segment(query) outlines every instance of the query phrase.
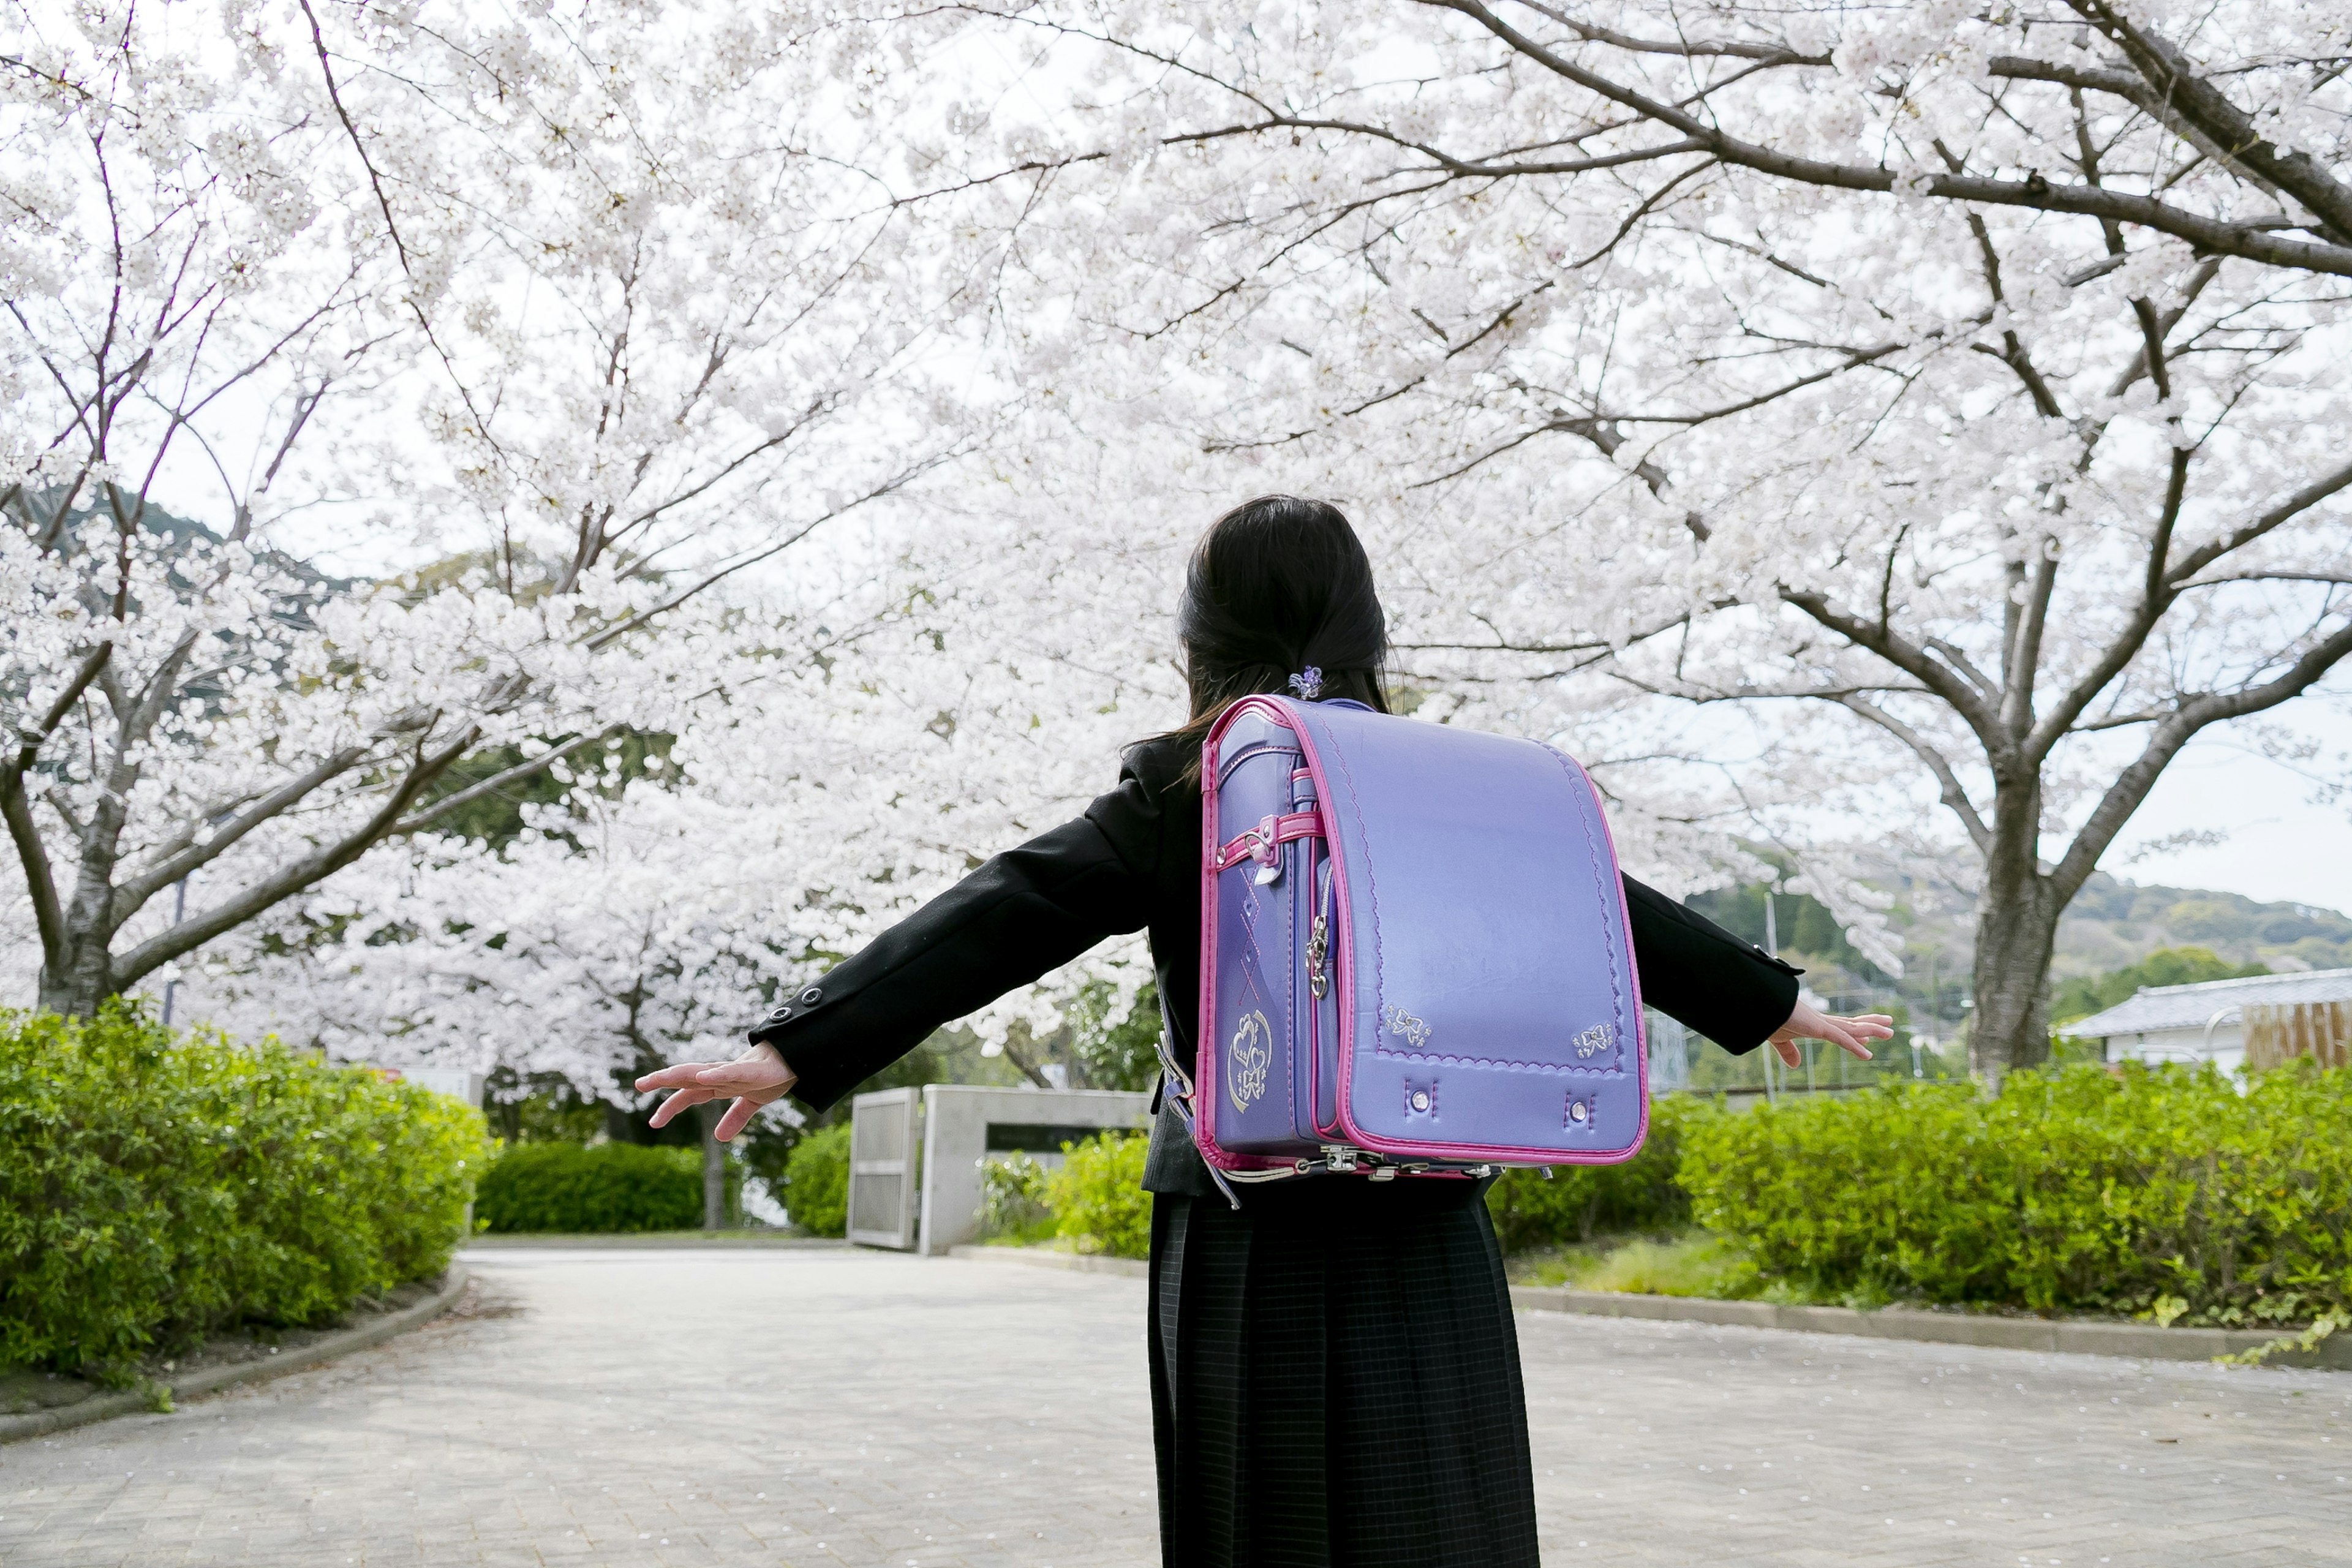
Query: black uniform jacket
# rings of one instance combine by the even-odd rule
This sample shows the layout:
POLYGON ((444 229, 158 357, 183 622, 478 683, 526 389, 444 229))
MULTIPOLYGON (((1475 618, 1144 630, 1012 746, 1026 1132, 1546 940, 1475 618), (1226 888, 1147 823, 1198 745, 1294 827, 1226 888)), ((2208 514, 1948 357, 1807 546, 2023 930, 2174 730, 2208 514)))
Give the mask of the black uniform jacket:
MULTIPOLYGON (((1129 750, 1118 786, 1091 804, 1081 816, 995 857, 779 1006, 750 1034, 752 1041, 773 1044, 797 1076, 793 1096, 820 1110, 918 1045, 935 1029, 1071 960, 1107 937, 1147 928, 1160 995, 1172 999, 1173 1054, 1189 1066, 1195 1053, 1190 1000, 1198 994, 1201 792, 1181 778, 1189 758, 1171 743, 1149 741, 1129 750)), ((1801 973, 1630 877, 1623 882, 1643 1001, 1736 1053, 1754 1049, 1790 1016, 1801 973)), ((1147 1167, 1146 1185, 1155 1192, 1213 1193, 1196 1152, 1168 1133, 1181 1129, 1163 1114, 1147 1167)))

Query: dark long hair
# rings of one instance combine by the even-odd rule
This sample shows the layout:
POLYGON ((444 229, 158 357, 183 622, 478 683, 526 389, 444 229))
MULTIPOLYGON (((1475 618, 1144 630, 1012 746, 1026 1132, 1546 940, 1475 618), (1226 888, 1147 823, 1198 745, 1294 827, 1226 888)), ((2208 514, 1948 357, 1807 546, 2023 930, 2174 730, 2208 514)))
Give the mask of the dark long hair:
POLYGON ((1291 678, 1315 667, 1321 671, 1320 699, 1350 698, 1387 713, 1381 674, 1388 652, 1386 624, 1369 559, 1348 518, 1328 503, 1275 494, 1250 500, 1220 516, 1207 530, 1191 556, 1177 624, 1189 677, 1190 719, 1163 738, 1180 742, 1190 758, 1187 777, 1197 777, 1201 744, 1226 707, 1255 693, 1292 694, 1291 678))

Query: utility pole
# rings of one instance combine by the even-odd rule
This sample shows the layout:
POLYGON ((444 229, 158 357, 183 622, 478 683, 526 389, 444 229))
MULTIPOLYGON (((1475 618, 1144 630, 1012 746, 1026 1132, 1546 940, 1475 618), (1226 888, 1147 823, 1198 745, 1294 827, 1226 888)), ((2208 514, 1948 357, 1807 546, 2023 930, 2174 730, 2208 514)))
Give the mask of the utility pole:
MULTIPOLYGON (((176 977, 166 983, 162 1008, 161 1022, 163 1026, 169 1029, 173 1021, 176 990, 179 983, 176 977)), ((184 921, 188 877, 184 876, 176 881, 173 922, 175 927, 184 921)))
MULTIPOLYGON (((1779 955, 1774 890, 1768 884, 1764 889, 1765 944, 1768 953, 1777 959, 1779 955)), ((1778 1052, 1768 1044, 1763 1053, 1768 1104, 1777 1104, 1778 1052)))

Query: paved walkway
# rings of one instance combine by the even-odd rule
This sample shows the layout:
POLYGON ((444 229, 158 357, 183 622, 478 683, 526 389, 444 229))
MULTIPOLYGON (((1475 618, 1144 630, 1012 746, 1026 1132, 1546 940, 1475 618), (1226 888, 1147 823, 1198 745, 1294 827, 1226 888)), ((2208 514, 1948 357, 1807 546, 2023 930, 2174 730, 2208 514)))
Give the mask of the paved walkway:
MULTIPOLYGON (((335 1365, 185 1406, 0 1449, 0 1563, 10 1568, 110 1568, 113 1565, 780 1564, 1067 1568, 1156 1563, 1139 1281, 998 1265, 846 1252, 477 1253, 478 1285, 463 1315, 335 1365)), ((1546 1556, 1553 1563, 1870 1565, 2352 1565, 2352 1374, 2244 1372, 1528 1313, 1522 1321, 1546 1556)))

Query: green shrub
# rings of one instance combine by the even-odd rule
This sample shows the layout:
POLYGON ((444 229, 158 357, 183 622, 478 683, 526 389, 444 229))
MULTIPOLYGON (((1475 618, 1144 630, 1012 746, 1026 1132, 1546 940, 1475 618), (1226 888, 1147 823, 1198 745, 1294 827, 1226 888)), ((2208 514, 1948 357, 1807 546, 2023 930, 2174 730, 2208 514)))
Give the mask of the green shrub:
POLYGON ((2352 1304, 2352 1069, 2315 1070, 2306 1066, 2257 1075, 2243 1092, 2213 1069, 2084 1068, 2011 1075, 1993 1099, 1967 1087, 1919 1086, 1702 1119, 1686 1129, 1680 1175, 1699 1222, 1741 1245, 1766 1272, 1826 1292, 2155 1315, 2162 1321, 2259 1325, 2299 1321, 2352 1304))
POLYGON ((244 1322, 290 1326, 320 1322, 404 1281, 441 1273, 461 1235, 463 1212, 488 1150, 479 1112, 445 1097, 297 1057, 273 1042, 247 1049, 207 1030, 174 1036, 131 1005, 110 1005, 93 1021, 0 1010, 0 1362, 130 1383, 142 1353, 179 1352, 210 1332, 244 1322))
POLYGON ((1002 1159, 982 1162, 982 1195, 980 1234, 983 1239, 1006 1240, 1026 1244, 1047 1240, 1058 1233, 1058 1223, 1047 1204, 1051 1173, 1027 1153, 1016 1152, 1002 1159))
POLYGON ((793 1224, 816 1236, 840 1237, 845 1234, 851 1125, 844 1121, 807 1132, 794 1145, 787 1162, 783 1199, 793 1224))
MULTIPOLYGON (((608 1142, 599 1144, 526 1143, 502 1148, 483 1177, 476 1202, 477 1224, 490 1232, 623 1233, 699 1228, 703 1220, 703 1153, 698 1148, 608 1142)), ((737 1178, 730 1163, 730 1188, 737 1178)))
POLYGON ((1141 1259, 1149 1255, 1151 1196, 1141 1189, 1148 1139, 1144 1134, 1110 1131, 1065 1147, 1065 1162, 1047 1180, 1046 1203, 1056 1217, 1058 1233, 1080 1252, 1141 1259))
POLYGON ((1663 1232, 1687 1225, 1691 1213, 1689 1197, 1676 1180, 1686 1130, 1700 1120, 1724 1115, 1711 1101, 1687 1095, 1674 1095, 1653 1101, 1647 1140, 1633 1159, 1616 1165, 1557 1165, 1549 1180, 1538 1170, 1511 1170, 1501 1176, 1487 1191, 1486 1202, 1502 1247, 1507 1252, 1589 1241, 1596 1236, 1642 1231, 1663 1232))

